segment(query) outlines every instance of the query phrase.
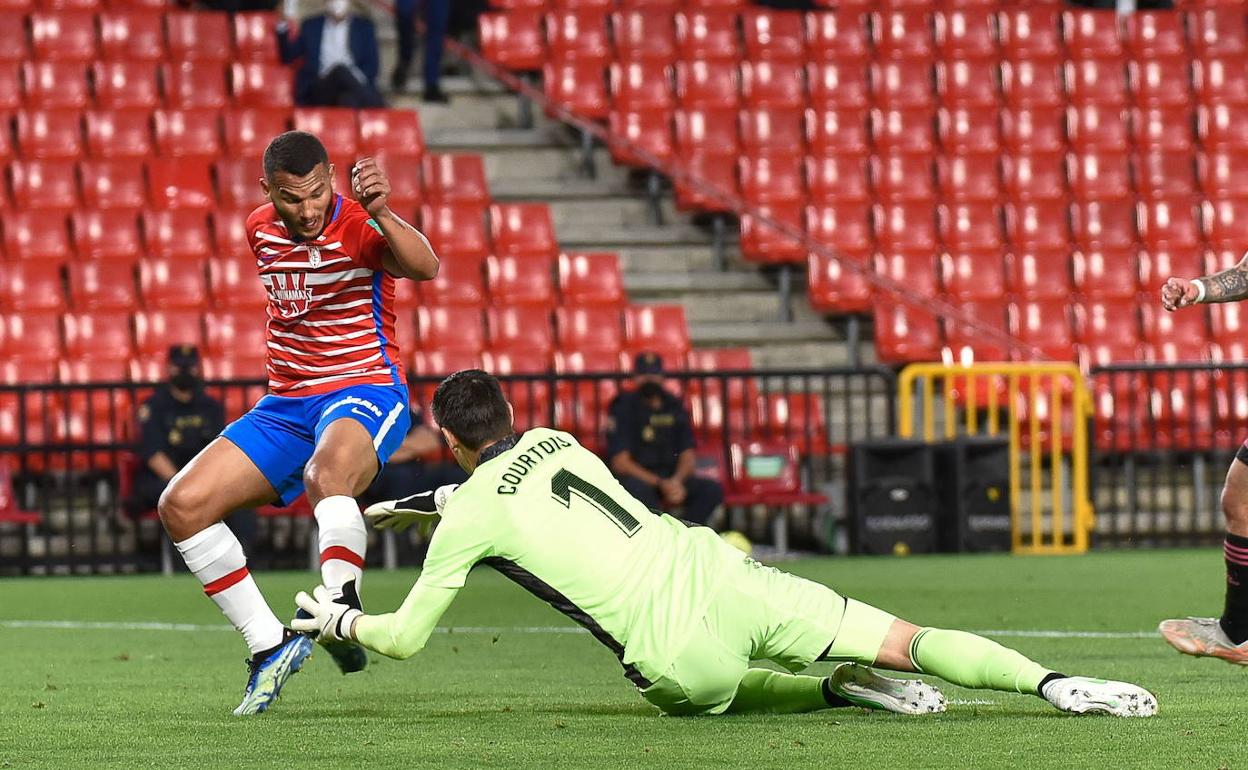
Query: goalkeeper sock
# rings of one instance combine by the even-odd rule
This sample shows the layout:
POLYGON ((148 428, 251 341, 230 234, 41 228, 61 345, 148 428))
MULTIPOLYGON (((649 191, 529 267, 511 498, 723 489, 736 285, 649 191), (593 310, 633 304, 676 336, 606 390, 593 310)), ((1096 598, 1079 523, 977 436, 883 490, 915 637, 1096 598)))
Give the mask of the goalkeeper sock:
POLYGON ((798 713, 853 705, 833 692, 828 688, 828 678, 788 674, 762 669, 749 669, 743 677, 733 700, 727 709, 727 713, 766 713, 775 714, 798 713))
POLYGON ((1224 552, 1226 571, 1226 583, 1225 608, 1220 620, 1221 627, 1231 641, 1238 645, 1248 640, 1248 537, 1235 535, 1228 532, 1225 537, 1224 552))
POLYGON ((320 553, 322 583, 335 596, 340 596, 343 584, 354 579, 358 591, 362 577, 367 541, 367 533, 361 512, 355 499, 344 495, 333 495, 323 499, 315 506, 314 513, 319 528, 318 545, 320 553))
POLYGON ((930 628, 923 628, 917 632, 910 644, 910 657, 919 672, 934 675, 954 684, 969 688, 984 689, 1039 695, 1040 685, 1052 672, 1015 651, 990 640, 967 632, 930 628))
POLYGON ((185 540, 174 543, 190 570, 203 584, 205 594, 213 600, 237 630, 241 632, 252 654, 274 647, 283 641, 284 627, 271 610, 248 571, 241 544, 225 523, 217 522, 185 540))

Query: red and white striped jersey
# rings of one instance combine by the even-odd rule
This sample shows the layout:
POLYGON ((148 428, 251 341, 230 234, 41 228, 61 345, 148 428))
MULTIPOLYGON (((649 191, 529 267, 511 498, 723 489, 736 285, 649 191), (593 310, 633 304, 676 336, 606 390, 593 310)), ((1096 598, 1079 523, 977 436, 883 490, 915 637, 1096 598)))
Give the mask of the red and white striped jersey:
POLYGON ((247 219, 248 240, 257 258, 258 275, 268 290, 267 352, 270 393, 297 396, 321 394, 357 384, 405 384, 400 352, 394 339, 394 278, 381 267, 388 243, 360 203, 335 194, 330 220, 316 240, 298 241, 291 237, 271 202, 254 210, 247 219))

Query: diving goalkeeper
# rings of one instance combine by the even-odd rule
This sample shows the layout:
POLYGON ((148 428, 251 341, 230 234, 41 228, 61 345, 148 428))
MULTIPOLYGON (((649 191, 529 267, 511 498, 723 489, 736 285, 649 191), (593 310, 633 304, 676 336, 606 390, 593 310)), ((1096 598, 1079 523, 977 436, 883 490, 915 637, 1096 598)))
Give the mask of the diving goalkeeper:
POLYGON ((1136 685, 1058 674, 993 641, 964 632, 916 626, 808 580, 760 564, 723 542, 712 530, 653 513, 626 492, 602 461, 565 433, 539 427, 516 436, 512 428, 512 412, 495 378, 479 370, 462 370, 437 387, 432 412, 458 463, 472 476, 461 486, 376 505, 367 514, 381 527, 440 517, 420 577, 398 611, 367 616, 318 588, 313 597, 301 591, 295 601, 313 617, 292 620, 292 627, 326 641, 353 641, 390 657, 404 659, 420 651, 476 563, 488 564, 577 622, 613 651, 644 698, 668 714, 685 715, 758 712, 787 713, 856 705, 914 714, 944 710, 944 697, 922 680, 899 680, 876 675, 868 666, 934 675, 961 686, 1036 695, 1066 712, 1150 717, 1157 709, 1156 697, 1136 685), (752 660, 769 660, 794 673, 818 661, 845 662, 826 678, 749 667, 752 660))

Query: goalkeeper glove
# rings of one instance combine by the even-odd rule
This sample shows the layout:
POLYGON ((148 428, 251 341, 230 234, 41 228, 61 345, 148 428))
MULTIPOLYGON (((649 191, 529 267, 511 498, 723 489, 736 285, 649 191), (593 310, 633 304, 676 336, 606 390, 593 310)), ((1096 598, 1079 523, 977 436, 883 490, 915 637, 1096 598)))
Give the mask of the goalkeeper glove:
POLYGON ((290 627, 294 630, 310 634, 319 642, 344 641, 352 640, 351 630, 355 620, 363 614, 361 610, 353 608, 333 597, 325 586, 316 586, 311 596, 301 590, 295 597, 296 604, 310 616, 305 618, 297 617, 291 621, 290 627))
POLYGON ((364 512, 364 516, 376 529, 391 529, 396 532, 403 532, 415 523, 421 525, 421 534, 426 534, 443 511, 451 494, 458 488, 457 484, 440 486, 436 491, 421 493, 397 500, 383 501, 370 506, 364 512))

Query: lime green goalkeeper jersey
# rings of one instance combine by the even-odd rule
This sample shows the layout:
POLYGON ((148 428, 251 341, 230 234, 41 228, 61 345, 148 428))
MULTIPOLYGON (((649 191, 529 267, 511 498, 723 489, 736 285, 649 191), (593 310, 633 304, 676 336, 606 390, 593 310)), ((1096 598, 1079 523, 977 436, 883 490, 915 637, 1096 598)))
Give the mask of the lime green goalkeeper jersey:
MULTIPOLYGON (((412 592, 461 589, 468 573, 478 562, 490 565, 583 626, 617 654, 629 679, 642 688, 661 675, 685 644, 721 584, 726 567, 745 558, 706 527, 688 527, 669 515, 657 515, 627 493, 602 461, 568 434, 540 427, 487 449, 473 476, 452 494, 433 535, 421 576, 412 592)), ((371 647, 370 636, 400 637, 401 629, 377 630, 366 617, 357 631, 358 638, 371 647)), ((420 611, 405 621, 429 626, 416 632, 422 645, 437 618, 420 611)), ((449 598, 434 609, 439 617, 449 598)))

